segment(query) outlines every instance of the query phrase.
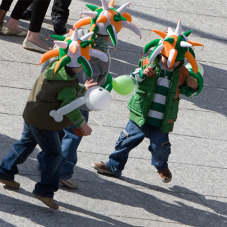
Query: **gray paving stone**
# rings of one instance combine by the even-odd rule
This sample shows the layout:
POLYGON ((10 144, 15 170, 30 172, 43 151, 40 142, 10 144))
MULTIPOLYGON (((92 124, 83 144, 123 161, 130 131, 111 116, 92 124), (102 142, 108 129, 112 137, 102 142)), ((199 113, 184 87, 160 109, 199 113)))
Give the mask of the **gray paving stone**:
MULTIPOLYGON (((226 182, 227 142, 226 124, 227 106, 226 102, 227 86, 226 74, 227 68, 225 57, 227 48, 226 39, 226 0, 212 2, 206 1, 162 1, 150 2, 146 0, 142 2, 131 0, 132 5, 127 10, 133 17, 133 23, 141 28, 141 39, 131 31, 125 28, 118 34, 119 42, 116 50, 110 43, 110 53, 112 57, 110 72, 115 77, 128 74, 137 66, 138 60, 143 55, 143 47, 150 41, 160 37, 150 29, 164 30, 168 27, 175 29, 177 19, 182 19, 183 31, 193 29, 190 40, 203 43, 205 48, 195 47, 196 59, 204 67, 204 88, 201 94, 197 97, 188 98, 182 97, 179 115, 174 130, 170 135, 170 140, 172 144, 172 153, 169 159, 169 167, 173 175, 172 181, 166 185, 161 181, 155 169, 150 163, 149 141, 146 139, 130 153, 128 161, 120 179, 99 174, 91 167, 91 163, 101 161, 107 161, 121 130, 127 125, 129 111, 126 106, 130 96, 120 96, 113 90, 111 104, 104 110, 90 113, 89 123, 93 130, 92 135, 83 139, 78 150, 78 160, 73 177, 79 184, 78 190, 70 190, 61 186, 55 194, 55 199, 61 207, 58 211, 52 211, 31 195, 35 184, 40 178, 36 156, 40 149, 38 145, 23 165, 19 165, 19 173, 15 178, 22 186, 17 190, 10 190, 0 185, 0 227, 24 226, 45 227, 59 226, 63 227, 74 226, 83 227, 87 226, 98 227, 118 226, 123 227, 135 226, 154 227, 190 226, 203 227, 225 227, 227 223, 227 186, 226 182)), ((22 114, 29 92, 42 67, 37 65, 42 54, 24 50, 22 46, 23 38, 0 36, 1 55, 0 60, 0 160, 7 154, 12 145, 20 139, 23 122, 22 114)), ((85 10, 85 3, 101 6, 101 0, 80 0, 71 2, 69 19, 67 25, 68 30, 80 17, 80 12, 85 10)), ((49 7, 41 32, 43 39, 47 38, 49 34, 54 34, 51 19, 51 7, 49 7)), ((116 9, 127 2, 115 0, 116 9)), ((21 21, 20 25, 28 29, 29 21, 21 21)), ((15 1, 7 14, 7 19, 12 11, 15 1)), ((52 45, 53 39, 48 39, 47 44, 52 45)))

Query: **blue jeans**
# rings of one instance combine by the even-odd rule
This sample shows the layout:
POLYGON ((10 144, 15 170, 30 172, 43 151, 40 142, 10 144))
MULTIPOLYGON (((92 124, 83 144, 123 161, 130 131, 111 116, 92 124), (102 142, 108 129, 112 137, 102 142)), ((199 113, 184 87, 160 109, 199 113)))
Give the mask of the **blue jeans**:
POLYGON ((8 155, 4 158, 0 167, 0 178, 6 180, 14 180, 14 177, 18 172, 17 164, 22 164, 33 151, 38 143, 44 153, 43 158, 44 163, 41 172, 41 182, 36 183, 34 191, 38 195, 46 197, 53 197, 54 193, 58 190, 59 178, 59 169, 62 158, 61 150, 61 146, 59 138, 57 131, 52 131, 36 128, 24 122, 24 127, 21 138, 19 142, 13 145, 8 155))
POLYGON ((150 141, 150 145, 148 149, 151 152, 152 156, 151 160, 151 164, 154 165, 157 170, 162 170, 168 168, 168 163, 167 163, 169 155, 171 152, 171 145, 169 141, 168 133, 162 133, 160 128, 151 126, 145 123, 141 128, 133 122, 129 121, 125 129, 121 132, 118 140, 115 145, 115 150, 110 154, 108 163, 106 161, 106 165, 110 171, 116 176, 120 176, 128 159, 129 152, 134 148, 140 144, 146 136, 150 141))
MULTIPOLYGON (((77 160, 77 149, 82 139, 82 137, 80 137, 76 136, 73 130, 77 127, 73 126, 72 126, 58 132, 61 141, 62 159, 60 166, 60 179, 68 179, 72 178, 75 164, 76 166, 77 160)), ((43 166, 43 158, 44 152, 42 151, 38 154, 37 158, 39 162, 40 168, 41 170, 43 166)), ((85 117, 86 123, 88 120, 88 115, 89 117, 88 111, 82 110, 81 111, 82 115, 85 117)))

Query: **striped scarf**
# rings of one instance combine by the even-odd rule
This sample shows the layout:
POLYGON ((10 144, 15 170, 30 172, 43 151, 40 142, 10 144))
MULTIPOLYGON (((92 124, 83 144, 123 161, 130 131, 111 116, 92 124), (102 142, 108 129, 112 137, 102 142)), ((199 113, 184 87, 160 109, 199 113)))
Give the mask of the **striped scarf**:
POLYGON ((164 65, 163 67, 161 63, 161 72, 159 77, 157 81, 157 85, 153 100, 150 110, 148 113, 148 115, 146 123, 153 126, 159 127, 161 126, 164 115, 165 109, 166 99, 170 85, 171 81, 172 71, 169 71, 165 70, 164 65))

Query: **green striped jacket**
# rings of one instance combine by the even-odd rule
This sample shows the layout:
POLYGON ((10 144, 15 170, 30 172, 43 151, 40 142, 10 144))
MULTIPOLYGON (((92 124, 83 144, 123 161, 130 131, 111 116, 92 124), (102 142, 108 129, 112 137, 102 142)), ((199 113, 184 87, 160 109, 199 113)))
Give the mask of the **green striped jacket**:
MULTIPOLYGON (((189 71, 182 64, 174 70, 170 79, 170 83, 168 91, 166 95, 165 109, 163 111, 163 116, 161 124, 161 128, 162 132, 170 132, 173 130, 174 124, 177 118, 179 103, 179 94, 183 93, 187 96, 191 96, 191 94, 195 92, 185 84, 186 76, 189 76, 189 71)), ((151 109, 151 105, 152 105, 155 93, 157 90, 158 83, 158 79, 160 76, 160 66, 157 58, 154 63, 151 64, 151 66, 156 66, 156 75, 152 78, 146 78, 139 83, 138 88, 134 95, 131 98, 128 104, 128 109, 130 110, 130 114, 129 119, 136 123, 138 126, 142 126, 146 122, 147 124, 148 114, 151 109)), ((145 67, 139 64, 141 68, 139 73, 141 78, 143 78, 142 72, 145 67)))

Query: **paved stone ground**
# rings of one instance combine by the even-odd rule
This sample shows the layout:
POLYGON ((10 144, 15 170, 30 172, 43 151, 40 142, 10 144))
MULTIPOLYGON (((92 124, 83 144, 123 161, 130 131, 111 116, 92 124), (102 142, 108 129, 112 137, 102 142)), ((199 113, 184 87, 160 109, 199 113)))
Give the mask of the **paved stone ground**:
MULTIPOLYGON (((153 226, 167 227, 186 226, 222 227, 227 226, 227 165, 227 135, 226 131, 227 125, 226 117, 227 109, 227 66, 225 58, 227 49, 226 14, 227 0, 201 1, 192 0, 186 1, 152 1, 146 0, 140 2, 132 0, 132 6, 126 11, 133 15, 133 22, 141 28, 142 34, 142 40, 129 30, 123 29, 119 36, 119 44, 116 51, 110 45, 112 60, 111 73, 115 76, 129 73, 134 68, 142 54, 143 46, 158 35, 149 32, 152 28, 162 30, 169 26, 175 29, 177 19, 181 18, 184 31, 193 30, 190 39, 204 44, 205 48, 195 47, 197 61, 204 67, 205 73, 204 77, 205 81, 204 90, 200 96, 192 98, 182 98, 179 117, 174 130, 170 135, 172 146, 172 152, 169 163, 173 176, 172 182, 165 184, 161 182, 155 170, 150 164, 150 155, 147 149, 149 141, 145 140, 137 148, 132 151, 122 177, 118 179, 99 175, 91 168, 91 163, 100 160, 106 161, 120 132, 124 127, 128 118, 128 111, 126 107, 129 97, 123 97, 113 92, 111 105, 103 111, 91 113, 89 123, 93 129, 93 134, 89 137, 83 139, 78 152, 78 161, 73 178, 78 181, 80 187, 76 190, 67 190, 61 187, 55 196, 61 208, 56 212, 46 207, 32 196, 32 191, 35 183, 39 178, 36 156, 40 149, 38 147, 23 165, 19 167, 20 172, 15 179, 22 184, 19 190, 9 190, 0 185, 0 227, 27 226, 68 226, 90 227, 99 226, 153 226)), ((23 122, 21 115, 30 90, 40 71, 40 67, 37 67, 41 54, 24 50, 22 46, 23 38, 0 36, 1 53, 0 58, 0 160, 7 154, 12 144, 20 138, 23 122)), ((74 0, 70 7, 70 17, 67 25, 69 29, 80 17, 80 12, 85 9, 85 3, 100 5, 100 0, 74 0)), ((50 6, 43 25, 42 34, 44 38, 53 33, 50 16, 51 10, 50 6)), ((127 1, 116 0, 116 8, 127 1)), ((28 21, 21 21, 21 25, 28 29, 28 21)))

